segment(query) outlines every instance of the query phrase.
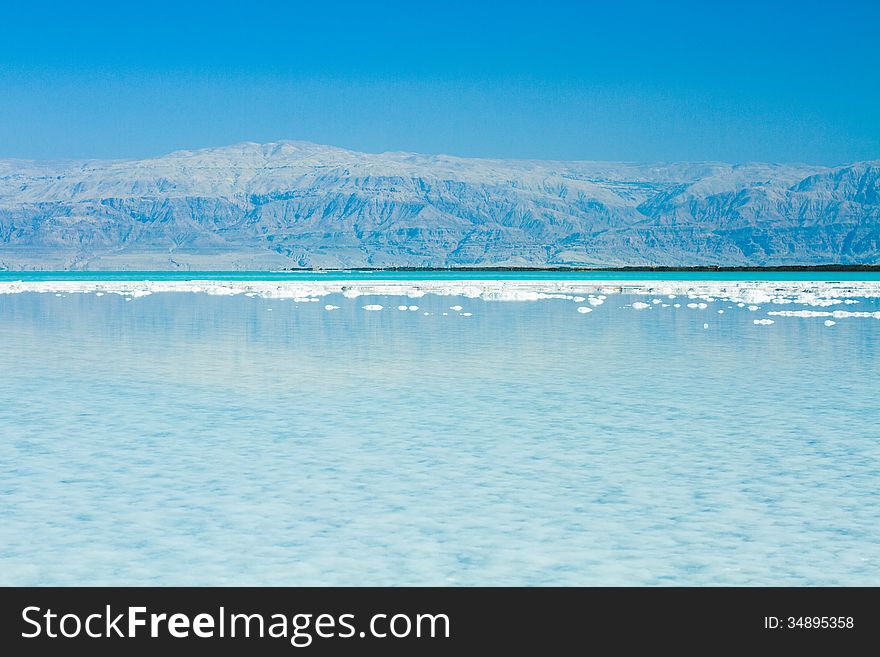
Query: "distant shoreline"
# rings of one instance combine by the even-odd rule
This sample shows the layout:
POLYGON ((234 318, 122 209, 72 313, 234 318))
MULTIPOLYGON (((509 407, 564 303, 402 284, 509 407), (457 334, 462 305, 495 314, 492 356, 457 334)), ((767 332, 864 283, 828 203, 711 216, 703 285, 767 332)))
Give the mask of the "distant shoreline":
POLYGON ((852 272, 863 271, 880 272, 880 264, 874 265, 863 264, 855 265, 825 264, 821 265, 743 266, 693 266, 689 267, 671 266, 631 266, 609 267, 582 267, 570 266, 548 267, 508 266, 423 267, 410 266, 378 267, 314 268, 287 268, 272 270, 279 272, 327 272, 372 271, 435 272, 534 272, 617 272, 622 271, 641 272, 732 272, 807 272, 811 271, 852 272))
POLYGON ((354 272, 443 273, 449 274, 462 273, 597 273, 741 273, 828 272, 880 274, 880 264, 858 264, 854 265, 824 264, 820 265, 739 266, 635 266, 601 267, 561 266, 552 267, 532 266, 471 266, 437 267, 403 266, 380 267, 362 266, 338 267, 312 267, 252 269, 192 269, 188 268, 168 269, 32 269, 0 268, 0 275, 12 275, 16 274, 35 275, 57 274, 83 276, 91 275, 118 275, 136 273, 170 274, 177 275, 190 273, 237 274, 333 274, 354 272))

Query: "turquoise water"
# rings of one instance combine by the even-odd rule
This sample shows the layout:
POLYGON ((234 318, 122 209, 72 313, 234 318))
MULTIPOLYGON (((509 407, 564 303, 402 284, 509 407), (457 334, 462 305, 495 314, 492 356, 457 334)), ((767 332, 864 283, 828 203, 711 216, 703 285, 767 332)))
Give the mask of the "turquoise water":
MULTIPOLYGON (((500 302, 429 295, 413 301, 420 311, 398 311, 396 298, 327 296, 319 303, 165 292, 127 301, 120 295, 26 293, 0 295, 0 584, 397 584, 529 585, 880 584, 880 419, 877 404, 880 320, 847 318, 828 328, 817 318, 785 318, 770 326, 756 326, 753 312, 715 300, 704 310, 668 307, 639 312, 627 306, 641 297, 613 295, 587 315, 569 301, 500 302), (370 303, 385 305, 380 313, 362 310, 370 303), (457 303, 472 317, 448 310, 457 303)), ((854 309, 880 311, 876 301, 862 300, 854 309)))
POLYGON ((880 271, 842 271, 835 272, 807 271, 791 272, 787 271, 735 272, 716 271, 696 272, 612 270, 592 271, 493 271, 467 270, 445 271, 373 271, 351 270, 322 272, 304 271, 275 272, 245 271, 89 271, 31 272, 0 271, 0 281, 93 281, 143 281, 222 280, 245 281, 268 280, 390 280, 545 280, 597 281, 608 280, 668 280, 745 281, 880 281, 880 271))

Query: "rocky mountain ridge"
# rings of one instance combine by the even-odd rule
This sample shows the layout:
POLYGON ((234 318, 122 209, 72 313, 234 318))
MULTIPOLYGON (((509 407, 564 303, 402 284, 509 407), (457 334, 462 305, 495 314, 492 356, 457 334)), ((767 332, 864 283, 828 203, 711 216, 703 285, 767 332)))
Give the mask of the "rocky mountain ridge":
POLYGON ((297 267, 422 266, 639 266, 880 264, 880 162, 862 162, 836 167, 767 164, 574 162, 480 159, 398 153, 368 154, 301 142, 287 141, 178 152, 145 160, 40 162, 0 159, 0 269, 252 269, 297 267))

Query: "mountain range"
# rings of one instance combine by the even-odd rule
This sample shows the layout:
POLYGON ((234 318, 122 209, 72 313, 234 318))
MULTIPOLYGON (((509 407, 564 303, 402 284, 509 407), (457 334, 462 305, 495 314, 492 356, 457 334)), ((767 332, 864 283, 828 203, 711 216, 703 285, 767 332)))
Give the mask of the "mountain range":
POLYGON ((0 269, 259 269, 292 267, 475 266, 756 266, 838 264, 880 264, 880 160, 833 167, 783 164, 663 163, 504 160, 401 153, 368 154, 302 142, 284 141, 177 152, 153 159, 65 161, 0 160, 0 269))

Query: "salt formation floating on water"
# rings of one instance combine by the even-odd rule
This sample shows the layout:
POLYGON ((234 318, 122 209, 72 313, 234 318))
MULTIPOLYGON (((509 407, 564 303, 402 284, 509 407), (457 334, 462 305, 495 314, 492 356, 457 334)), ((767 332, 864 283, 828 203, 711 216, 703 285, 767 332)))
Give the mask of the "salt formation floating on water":
MULTIPOLYGON (((880 319, 880 312, 837 310, 829 310, 834 306, 859 304, 860 300, 880 298, 880 281, 712 281, 666 280, 627 281, 541 280, 419 280, 403 281, 381 280, 300 280, 172 280, 156 281, 142 280, 120 281, 105 280, 49 281, 0 281, 0 295, 30 292, 59 294, 63 297, 74 293, 118 294, 128 301, 160 292, 186 292, 225 296, 241 294, 268 299, 289 299, 299 303, 315 302, 328 295, 339 294, 351 299, 363 296, 398 296, 418 298, 427 294, 481 299, 491 301, 573 300, 594 307, 600 306, 609 294, 644 294, 651 302, 685 296, 690 299, 689 308, 705 309, 714 300, 757 311, 763 306, 796 306, 790 310, 772 310, 767 315, 780 317, 869 318, 880 319), (809 308, 830 308, 821 311, 809 308)), ((651 306, 641 300, 632 304, 632 309, 641 310, 651 306)), ((382 310, 378 303, 362 307, 367 310, 382 310)), ((418 310, 417 306, 400 305, 401 309, 418 310)), ((462 306, 456 305, 450 309, 460 313, 462 306)))
POLYGON ((863 311, 820 311, 799 310, 795 311, 769 311, 768 315, 787 317, 799 317, 803 318, 820 317, 849 318, 871 318, 880 319, 880 311, 871 312, 863 311))
POLYGON ((758 325, 771 325, 775 323, 774 320, 766 319, 755 319, 757 320, 753 320, 753 324, 758 325))
POLYGON ((330 304, 328 304, 324 306, 324 308, 325 310, 330 311, 334 310, 339 309, 339 306, 337 306, 330 304))
POLYGON ((586 314, 587 313, 592 312, 592 309, 588 307, 582 306, 577 308, 577 312, 582 314, 586 314))
POLYGON ((821 306, 858 303, 857 298, 880 297, 880 281, 825 282, 795 281, 610 281, 568 280, 487 280, 473 281, 428 280, 397 281, 393 280, 230 280, 218 280, 113 281, 109 280, 45 281, 0 281, 0 294, 27 292, 73 293, 96 292, 122 294, 133 297, 142 296, 157 292, 196 292, 221 295, 243 294, 262 297, 314 299, 331 294, 341 294, 350 298, 367 295, 420 297, 429 294, 498 300, 565 298, 581 303, 584 298, 607 299, 606 294, 645 294, 653 300, 663 295, 671 299, 681 294, 698 301, 720 300, 757 307, 763 303, 782 303, 821 306))
POLYGON ((836 322, 832 320, 825 320, 823 324, 827 327, 835 326, 836 322))

